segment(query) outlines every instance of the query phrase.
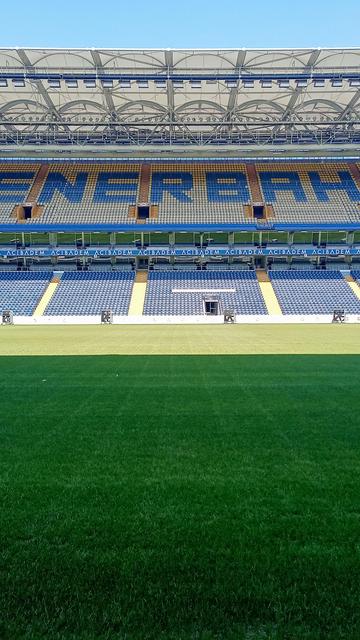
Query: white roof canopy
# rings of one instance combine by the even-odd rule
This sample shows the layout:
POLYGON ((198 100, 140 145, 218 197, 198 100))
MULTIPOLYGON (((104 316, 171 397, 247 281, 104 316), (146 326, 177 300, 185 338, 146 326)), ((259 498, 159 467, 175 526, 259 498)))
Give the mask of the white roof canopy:
POLYGON ((324 148, 328 145, 360 145, 360 49, 228 50, 189 50, 29 49, 0 49, 0 146, 2 150, 21 146, 23 151, 35 145, 43 147, 54 145, 92 149, 98 145, 129 150, 172 149, 173 154, 183 147, 212 150, 236 147, 238 151, 251 147, 319 145, 324 148))

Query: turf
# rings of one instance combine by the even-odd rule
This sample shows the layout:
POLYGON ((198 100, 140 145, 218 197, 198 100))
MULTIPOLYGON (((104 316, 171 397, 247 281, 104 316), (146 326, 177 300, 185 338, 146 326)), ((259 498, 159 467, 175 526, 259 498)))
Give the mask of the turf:
POLYGON ((297 325, 284 324, 276 325, 211 325, 121 325, 103 326, 99 325, 39 326, 0 326, 0 355, 81 355, 116 354, 129 355, 214 354, 360 354, 360 324, 336 325, 309 324, 297 325))
POLYGON ((360 636, 360 360, 358 356, 191 356, 1 357, 0 492, 0 637, 4 640, 304 640, 357 640, 360 636))

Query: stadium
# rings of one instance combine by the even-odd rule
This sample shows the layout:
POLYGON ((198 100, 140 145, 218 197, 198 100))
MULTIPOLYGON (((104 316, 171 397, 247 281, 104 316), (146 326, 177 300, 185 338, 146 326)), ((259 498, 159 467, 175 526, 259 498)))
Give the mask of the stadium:
POLYGON ((266 49, 44 49, 0 48, 0 340, 2 372, 0 564, 0 636, 5 639, 111 640, 357 640, 360 636, 359 484, 360 224, 360 48, 266 49))

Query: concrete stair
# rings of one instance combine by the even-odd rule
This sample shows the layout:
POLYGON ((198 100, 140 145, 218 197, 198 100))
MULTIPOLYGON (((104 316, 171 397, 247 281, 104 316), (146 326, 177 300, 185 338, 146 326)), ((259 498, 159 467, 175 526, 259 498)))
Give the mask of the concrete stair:
POLYGON ((34 311, 33 316, 36 317, 43 316, 46 308, 53 296, 60 282, 61 277, 57 275, 52 278, 45 291, 38 303, 37 307, 34 311))
POLYGON ((251 164, 246 164, 246 171, 249 185, 251 194, 252 201, 255 203, 263 203, 264 199, 260 185, 258 176, 255 165, 251 164))
POLYGON ((130 316, 139 316, 143 315, 143 310, 144 306, 148 275, 148 271, 138 271, 136 274, 131 297, 128 314, 130 316))
POLYGON ((282 315, 281 309, 268 274, 265 269, 258 269, 256 272, 257 278, 261 292, 263 296, 266 307, 269 315, 274 316, 278 316, 282 315))
POLYGON ((360 299, 360 287, 357 281, 350 275, 346 275, 345 278, 345 279, 349 286, 352 290, 355 296, 359 299, 360 299))
POLYGON ((138 199, 140 203, 149 203, 150 193, 151 171, 151 165, 148 163, 142 163, 140 170, 140 181, 139 194, 138 199))
POLYGON ((41 166, 35 178, 29 193, 26 199, 27 202, 36 203, 38 199, 43 186, 49 172, 49 165, 41 165, 41 166))
POLYGON ((355 163, 349 163, 349 170, 359 190, 360 190, 360 171, 358 167, 355 163))

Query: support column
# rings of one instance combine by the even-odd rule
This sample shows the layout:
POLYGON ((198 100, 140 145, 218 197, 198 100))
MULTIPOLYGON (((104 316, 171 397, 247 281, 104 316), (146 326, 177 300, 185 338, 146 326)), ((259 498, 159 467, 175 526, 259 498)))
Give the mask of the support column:
POLYGON ((56 247, 57 245, 57 233, 51 232, 53 233, 49 233, 49 242, 50 246, 56 247))

